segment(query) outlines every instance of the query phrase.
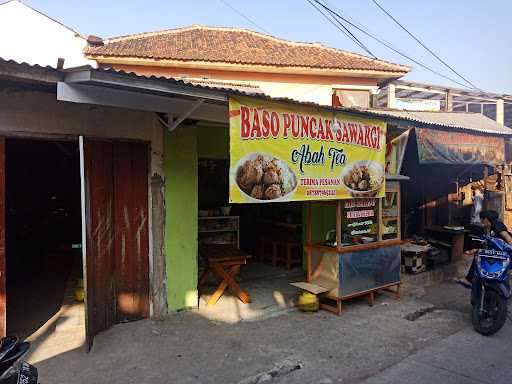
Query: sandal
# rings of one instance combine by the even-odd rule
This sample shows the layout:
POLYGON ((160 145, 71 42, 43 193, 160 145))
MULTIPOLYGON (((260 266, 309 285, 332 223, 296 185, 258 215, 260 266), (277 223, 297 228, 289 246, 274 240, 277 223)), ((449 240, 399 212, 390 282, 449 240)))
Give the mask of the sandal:
POLYGON ((454 277, 453 282, 463 286, 464 287, 470 289, 472 288, 472 285, 464 278, 455 278, 454 277))

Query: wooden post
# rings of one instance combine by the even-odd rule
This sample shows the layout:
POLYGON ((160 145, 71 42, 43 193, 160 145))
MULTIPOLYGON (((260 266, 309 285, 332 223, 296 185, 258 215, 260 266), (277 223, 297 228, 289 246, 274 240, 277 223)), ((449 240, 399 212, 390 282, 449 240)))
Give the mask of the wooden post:
POLYGON ((503 99, 499 99, 496 103, 496 120, 499 124, 504 125, 504 101, 503 99))
POLYGON ((311 253, 312 251, 310 246, 312 243, 312 203, 308 201, 307 206, 307 242, 308 245, 306 255, 307 259, 306 261, 307 275, 307 282, 310 283, 312 279, 311 253))
MULTIPOLYGON (((382 241, 383 239, 382 229, 383 227, 383 209, 382 198, 378 198, 380 199, 377 199, 378 208, 378 212, 377 231, 377 237, 378 241, 382 241)), ((386 198, 386 194, 384 198, 385 200, 386 198)), ((388 190, 384 191, 387 192, 387 191, 388 190)))
POLYGON ((341 235, 342 230, 341 226, 342 218, 342 200, 338 200, 337 202, 336 209, 336 234, 337 250, 341 252, 342 242, 342 233, 341 235))
POLYGON ((484 165, 484 171, 483 169, 484 175, 484 192, 483 209, 487 209, 487 200, 488 196, 487 189, 487 184, 489 172, 488 167, 487 165, 484 165))
POLYGON ((448 111, 453 111, 453 97, 452 92, 451 90, 447 90, 446 95, 446 101, 445 110, 448 111))
POLYGON ((395 84, 391 83, 388 85, 387 92, 387 107, 390 108, 395 108, 395 98, 396 100, 395 91, 395 84))

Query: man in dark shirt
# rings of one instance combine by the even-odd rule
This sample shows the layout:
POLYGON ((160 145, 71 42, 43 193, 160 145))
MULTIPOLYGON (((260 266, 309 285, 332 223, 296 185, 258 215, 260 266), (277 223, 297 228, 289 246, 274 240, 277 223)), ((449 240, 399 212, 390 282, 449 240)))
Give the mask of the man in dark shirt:
POLYGON ((481 222, 484 228, 484 234, 494 237, 499 237, 507 243, 512 245, 512 237, 510 233, 504 223, 499 220, 499 216, 497 212, 492 210, 485 210, 480 213, 481 222))
MULTIPOLYGON (((488 236, 496 237, 500 238, 508 244, 512 245, 512 236, 503 222, 499 220, 499 215, 496 211, 490 210, 485 210, 480 212, 480 219, 483 226, 484 234, 488 236)), ((465 278, 466 279, 455 279, 456 282, 466 286, 469 284, 471 284, 473 279, 475 266, 475 262, 474 259, 469 271, 465 278)), ((468 251, 467 250, 466 254, 474 257, 475 249, 472 250, 468 251)))

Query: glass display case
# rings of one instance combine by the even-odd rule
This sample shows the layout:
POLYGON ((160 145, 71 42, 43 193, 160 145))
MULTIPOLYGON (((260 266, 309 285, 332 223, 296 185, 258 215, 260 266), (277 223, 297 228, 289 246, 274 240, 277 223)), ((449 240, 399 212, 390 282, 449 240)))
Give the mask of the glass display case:
POLYGON ((400 225, 400 186, 398 182, 388 182, 386 188, 385 196, 381 202, 382 210, 381 225, 381 240, 388 240, 399 239, 401 230, 400 225))
POLYGON ((389 290, 399 297, 400 293, 400 260, 401 256, 400 215, 400 186, 398 181, 386 182, 385 198, 363 198, 325 202, 309 203, 308 208, 306 237, 307 273, 307 282, 324 289, 322 296, 322 308, 341 314, 341 305, 342 301, 359 296, 368 296, 369 302, 373 304, 375 291, 389 290), (330 229, 324 243, 314 242, 314 233, 319 231, 312 226, 325 222, 325 213, 320 221, 312 215, 319 210, 314 206, 327 204, 335 213, 335 229, 330 229))

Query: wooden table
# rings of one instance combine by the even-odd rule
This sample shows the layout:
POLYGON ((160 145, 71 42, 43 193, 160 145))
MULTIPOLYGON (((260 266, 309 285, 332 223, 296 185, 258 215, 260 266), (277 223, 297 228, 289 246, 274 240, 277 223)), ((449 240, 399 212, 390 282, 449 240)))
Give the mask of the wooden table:
POLYGON ((429 241, 435 245, 442 246, 450 247, 450 262, 460 260, 464 252, 464 241, 465 235, 470 231, 464 230, 457 230, 449 229, 439 226, 426 227, 427 234, 434 238, 435 241, 429 241))
POLYGON ((300 265, 302 262, 302 235, 301 237, 302 224, 298 223, 290 223, 282 221, 262 219, 258 221, 259 228, 265 228, 259 232, 260 235, 257 256, 258 260, 264 262, 268 260, 275 266, 281 262, 285 265, 287 269, 291 269, 295 265, 300 265))
POLYGON ((252 256, 242 251, 233 245, 205 245, 200 247, 200 254, 206 263, 206 267, 199 280, 198 289, 205 283, 209 275, 212 274, 221 280, 219 285, 207 303, 208 308, 214 306, 229 286, 241 301, 246 304, 251 302, 249 294, 240 288, 234 277, 240 270, 241 265, 247 264, 247 259, 252 256))

